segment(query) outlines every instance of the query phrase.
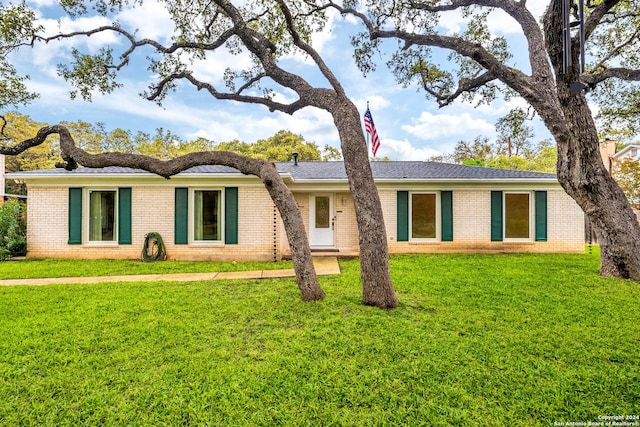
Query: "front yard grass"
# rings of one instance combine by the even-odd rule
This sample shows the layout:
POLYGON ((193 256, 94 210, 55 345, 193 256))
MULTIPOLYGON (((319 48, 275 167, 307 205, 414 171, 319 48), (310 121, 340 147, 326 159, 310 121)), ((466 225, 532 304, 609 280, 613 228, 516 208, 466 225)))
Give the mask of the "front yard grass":
POLYGON ((115 276, 128 275, 216 272, 226 272, 260 270, 287 269, 293 268, 293 262, 284 260, 276 262, 248 262, 194 261, 178 261, 144 262, 137 260, 114 260, 98 259, 92 260, 70 259, 25 259, 27 260, 0 262, 0 279, 21 279, 67 277, 115 276))
POLYGON ((548 426, 601 421, 603 416, 640 416, 640 368, 639 283, 598 277, 598 255, 522 255, 404 255, 391 257, 392 275, 402 306, 390 312, 362 306, 358 259, 341 261, 342 275, 320 277, 328 298, 320 303, 302 303, 293 279, 246 281, 163 282, 0 288, 0 425, 23 426, 41 425, 62 426, 92 425, 167 426, 182 425, 263 426, 381 426, 548 426))

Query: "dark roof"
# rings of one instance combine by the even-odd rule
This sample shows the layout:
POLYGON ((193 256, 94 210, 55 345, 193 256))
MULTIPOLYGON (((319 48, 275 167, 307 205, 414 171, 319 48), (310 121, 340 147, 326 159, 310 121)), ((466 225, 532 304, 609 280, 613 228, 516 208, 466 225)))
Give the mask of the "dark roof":
MULTIPOLYGON (((375 179, 382 180, 478 180, 556 180, 555 174, 537 172, 501 169, 432 162, 416 161, 382 161, 370 163, 375 179)), ((276 163, 279 173, 291 175, 294 180, 347 180, 343 161, 321 162, 301 162, 296 165, 292 162, 280 162, 276 163)), ((54 175, 58 176, 114 174, 149 174, 142 170, 120 167, 110 167, 94 169, 81 167, 73 171, 68 171, 61 169, 21 172, 14 174, 23 176, 54 175)), ((209 165, 194 167, 180 174, 241 174, 237 170, 226 166, 209 165)))
MULTIPOLYGON (((380 161, 371 163, 372 171, 376 179, 392 180, 397 179, 469 179, 473 180, 482 179, 555 179, 557 175, 547 173, 500 169, 422 161, 380 161)), ((343 162, 311 162, 301 163, 297 166, 290 162, 288 163, 277 163, 278 170, 282 173, 289 173, 296 179, 347 179, 343 162)))

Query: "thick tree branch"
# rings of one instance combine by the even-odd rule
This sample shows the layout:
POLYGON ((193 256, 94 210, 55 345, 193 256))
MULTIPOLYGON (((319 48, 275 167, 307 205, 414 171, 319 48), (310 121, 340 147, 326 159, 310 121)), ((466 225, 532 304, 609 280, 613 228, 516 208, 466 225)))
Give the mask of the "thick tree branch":
POLYGON ((526 8, 525 1, 501 0, 454 0, 445 5, 433 5, 429 3, 421 2, 410 0, 411 6, 417 9, 435 13, 458 10, 465 7, 474 6, 501 9, 517 22, 523 30, 523 34, 527 40, 529 52, 529 57, 533 76, 549 77, 549 70, 546 61, 546 53, 544 50, 544 37, 541 31, 538 23, 531 13, 526 8))
POLYGON ((590 87, 593 87, 606 80, 611 78, 615 78, 626 81, 640 81, 640 70, 623 68, 606 68, 603 70, 592 73, 586 73, 581 76, 580 81, 590 87))
MULTIPOLYGON (((481 86, 473 84, 493 76, 484 83, 498 79, 520 93, 531 102, 541 97, 537 88, 542 83, 548 85, 554 81, 548 65, 546 52, 544 48, 544 38, 536 20, 526 8, 524 2, 517 2, 510 0, 458 0, 445 5, 434 6, 426 3, 411 1, 412 6, 426 11, 435 12, 454 10, 467 6, 476 5, 502 9, 520 24, 529 45, 529 55, 532 71, 532 78, 526 75, 520 71, 507 66, 480 45, 458 38, 434 34, 420 34, 407 32, 399 29, 391 30, 383 30, 374 25, 368 17, 359 11, 330 2, 332 6, 341 13, 355 16, 364 24, 372 40, 380 38, 399 39, 405 41, 405 49, 413 45, 420 45, 437 47, 454 51, 461 55, 472 59, 482 66, 489 73, 481 75, 480 79, 462 83, 456 92, 446 96, 436 96, 440 105, 446 105, 465 92, 464 88, 468 86, 469 91, 481 86)), ((426 90, 434 96, 433 91, 426 90)))
POLYGON ((294 44, 310 56, 314 61, 322 73, 329 82, 336 93, 342 96, 346 96, 343 88, 336 77, 316 50, 314 49, 300 37, 295 27, 294 20, 290 10, 283 0, 276 0, 284 16, 288 31, 292 37, 294 44))
POLYGON ((420 34, 410 33, 398 30, 384 31, 386 30, 374 30, 371 34, 371 38, 396 38, 404 41, 408 45, 422 45, 442 48, 454 51, 461 55, 472 59, 485 69, 495 79, 500 80, 519 93, 531 103, 538 103, 543 95, 540 92, 537 86, 538 82, 516 69, 511 68, 504 64, 479 44, 469 42, 457 37, 444 36, 435 34, 420 34))
POLYGON ((283 181, 274 164, 265 160, 252 158, 226 151, 211 151, 191 153, 169 160, 162 160, 144 155, 112 152, 97 154, 90 154, 77 147, 67 128, 61 125, 42 127, 33 138, 22 142, 13 147, 0 147, 0 154, 16 155, 30 148, 42 144, 50 134, 59 134, 61 154, 66 163, 62 166, 69 170, 76 169, 78 164, 91 168, 101 168, 111 166, 128 167, 147 171, 168 179, 172 176, 195 166, 206 165, 222 165, 234 168, 246 175, 253 175, 261 179, 281 215, 291 250, 296 276, 296 281, 304 301, 317 301, 323 299, 325 295, 318 282, 301 214, 293 195, 283 181))
POLYGON ((277 102, 265 97, 251 96, 241 94, 245 85, 238 91, 234 93, 224 92, 220 92, 212 85, 206 82, 203 82, 197 79, 189 72, 182 72, 178 73, 174 73, 164 78, 154 86, 154 91, 146 98, 149 100, 155 100, 161 95, 165 86, 176 80, 185 79, 199 90, 205 90, 216 99, 223 100, 230 100, 247 103, 251 103, 264 105, 271 111, 280 111, 288 114, 292 114, 301 109, 312 104, 299 99, 290 104, 285 104, 277 102))
MULTIPOLYGON (((607 14, 622 0, 605 0, 593 8, 588 16, 585 21, 584 27, 585 35, 585 40, 588 40, 590 36, 595 30, 602 20, 606 14, 607 14)), ((578 35, 573 38, 577 40, 578 35)))
MULTIPOLYGON (((53 133, 58 133, 53 131, 48 127, 40 129, 34 137, 26 140, 22 141, 15 145, 10 147, 0 146, 0 154, 12 156, 18 155, 30 148, 40 145, 46 140, 47 136, 53 133)), ((6 123, 6 121, 3 125, 3 133, 6 123)))

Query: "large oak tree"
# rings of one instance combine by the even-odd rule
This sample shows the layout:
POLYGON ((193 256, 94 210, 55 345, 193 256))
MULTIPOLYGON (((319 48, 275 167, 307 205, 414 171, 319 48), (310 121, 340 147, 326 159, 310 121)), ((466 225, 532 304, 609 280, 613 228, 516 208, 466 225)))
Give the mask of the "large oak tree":
MULTIPOLYGON (((313 32, 322 30, 326 20, 323 12, 304 0, 286 0, 246 1, 240 4, 226 0, 189 1, 171 0, 163 3, 176 27, 168 42, 136 37, 135 28, 126 28, 121 22, 82 31, 62 34, 45 34, 41 28, 35 28, 25 16, 34 13, 24 6, 4 8, 3 15, 13 18, 4 20, 3 39, 4 51, 32 45, 108 33, 115 34, 128 45, 115 54, 115 46, 104 47, 96 55, 73 50, 74 61, 60 67, 61 74, 75 86, 78 94, 89 99, 93 90, 108 92, 119 86, 118 75, 126 66, 136 66, 140 51, 150 52, 148 67, 154 78, 145 96, 151 101, 162 102, 167 93, 185 82, 219 100, 230 100, 261 105, 271 110, 291 114, 307 107, 319 108, 331 114, 339 134, 344 162, 354 202, 359 233, 360 257, 364 304, 385 308, 397 307, 398 302, 390 276, 386 235, 381 205, 369 163, 366 144, 357 109, 334 74, 310 42, 313 32), (220 87, 198 76, 189 66, 214 54, 220 50, 248 54, 252 60, 249 68, 235 69, 231 63, 225 73, 226 86, 220 87), (301 76, 285 68, 281 59, 292 54, 301 54, 310 59, 325 80, 324 84, 315 86, 301 76), (274 95, 277 90, 289 90, 298 97, 291 102, 280 102, 274 95)), ((92 11, 106 16, 126 5, 126 1, 99 0, 92 2, 60 2, 69 16, 82 15, 92 11)), ((69 162, 95 167, 122 163, 125 157, 107 153, 87 158, 80 149, 69 147, 66 153, 69 162), (90 159, 110 159, 101 161, 90 159)), ((153 159, 126 155, 140 168, 158 172, 153 159)), ((205 155, 183 156, 182 166, 200 164, 205 155)), ((220 155, 213 153, 206 158, 214 162, 220 155)))
POLYGON ((587 98, 600 103, 603 113, 610 120, 637 130, 640 117, 640 49, 640 1, 604 0, 585 0, 583 27, 564 24, 562 4, 568 7, 567 17, 575 21, 580 17, 578 0, 551 0, 540 23, 527 7, 527 0, 368 0, 364 2, 348 1, 342 4, 330 2, 326 5, 359 18, 365 29, 361 37, 353 39, 362 70, 369 71, 376 65, 371 62, 372 54, 385 39, 398 41, 398 48, 388 62, 403 85, 417 84, 443 108, 457 100, 491 102, 500 93, 523 98, 535 110, 555 139, 558 152, 557 171, 560 184, 578 204, 598 231, 601 248, 601 275, 640 280, 640 227, 622 191, 604 167, 599 151, 598 131, 587 98), (499 19, 509 20, 519 27, 527 49, 525 58, 519 55, 517 62, 510 60, 514 55, 505 36, 491 32, 487 20, 490 13, 499 13, 499 19), (464 23, 462 30, 454 34, 441 24, 452 17, 464 23), (581 39, 584 43, 585 61, 581 61, 581 39), (449 56, 439 55, 443 49, 449 56))

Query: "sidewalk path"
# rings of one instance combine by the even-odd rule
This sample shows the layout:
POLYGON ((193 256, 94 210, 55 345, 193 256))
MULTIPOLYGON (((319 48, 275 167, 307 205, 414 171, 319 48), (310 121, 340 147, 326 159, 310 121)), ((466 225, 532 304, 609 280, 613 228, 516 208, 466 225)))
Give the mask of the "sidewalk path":
MULTIPOLYGON (((34 279, 18 279, 0 280, 0 286, 7 286, 30 285, 34 286, 56 284, 99 283, 116 282, 159 281, 192 281, 209 280, 232 279, 256 279, 290 277, 295 277, 295 273, 293 269, 276 270, 247 271, 231 272, 189 273, 136 275, 118 276, 83 277, 48 278, 34 279)), ((340 274, 340 268, 336 257, 314 257, 313 260, 317 275, 327 275, 340 274)))

